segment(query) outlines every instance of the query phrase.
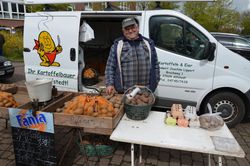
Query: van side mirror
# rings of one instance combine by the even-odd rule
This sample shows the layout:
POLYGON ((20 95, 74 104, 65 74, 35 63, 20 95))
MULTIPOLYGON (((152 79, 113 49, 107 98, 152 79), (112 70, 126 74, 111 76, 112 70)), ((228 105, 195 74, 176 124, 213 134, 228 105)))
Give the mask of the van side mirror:
POLYGON ((215 43, 207 42, 205 44, 204 59, 207 59, 209 61, 213 61, 215 56, 214 53, 216 48, 216 44, 215 43))

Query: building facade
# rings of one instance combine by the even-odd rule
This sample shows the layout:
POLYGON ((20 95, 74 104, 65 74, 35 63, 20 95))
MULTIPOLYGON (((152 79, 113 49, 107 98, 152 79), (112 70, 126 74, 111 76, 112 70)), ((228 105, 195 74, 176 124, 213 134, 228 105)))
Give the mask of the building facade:
POLYGON ((24 16, 26 12, 26 8, 23 0, 1 0, 0 3, 0 27, 7 27, 12 28, 23 27, 24 23, 24 16))

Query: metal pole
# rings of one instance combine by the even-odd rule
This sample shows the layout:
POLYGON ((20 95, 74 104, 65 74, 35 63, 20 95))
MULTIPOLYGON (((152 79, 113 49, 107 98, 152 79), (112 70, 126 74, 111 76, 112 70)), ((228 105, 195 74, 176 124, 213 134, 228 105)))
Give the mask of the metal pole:
POLYGON ((212 155, 208 154, 208 166, 211 166, 211 156, 212 155))
POLYGON ((139 145, 139 163, 142 163, 142 145, 139 145))
POLYGON ((222 166, 222 157, 220 155, 218 158, 218 165, 221 166, 222 166))
POLYGON ((131 166, 134 166, 134 145, 135 144, 131 143, 131 166))

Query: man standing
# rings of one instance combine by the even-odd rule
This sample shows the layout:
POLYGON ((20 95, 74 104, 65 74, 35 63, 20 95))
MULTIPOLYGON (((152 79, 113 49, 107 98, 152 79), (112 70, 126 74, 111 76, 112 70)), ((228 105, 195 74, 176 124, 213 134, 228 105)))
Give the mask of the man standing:
POLYGON ((0 35, 0 56, 3 56, 3 46, 5 42, 4 36, 1 34, 0 35))
POLYGON ((134 18, 127 18, 122 21, 122 26, 123 36, 115 41, 111 48, 105 71, 106 91, 109 94, 115 91, 122 93, 132 86, 137 85, 147 86, 150 90, 155 91, 156 88, 160 79, 159 65, 157 56, 153 41, 142 36, 139 32, 139 28, 137 23, 134 18))

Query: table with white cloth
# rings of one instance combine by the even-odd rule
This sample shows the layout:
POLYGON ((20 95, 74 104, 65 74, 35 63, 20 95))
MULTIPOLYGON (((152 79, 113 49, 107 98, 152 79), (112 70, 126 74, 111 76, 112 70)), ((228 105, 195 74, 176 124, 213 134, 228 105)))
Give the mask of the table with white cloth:
POLYGON ((208 165, 210 165, 210 154, 218 155, 218 164, 222 166, 222 161, 221 156, 228 156, 244 158, 245 154, 244 152, 226 125, 218 130, 212 131, 200 128, 187 128, 176 126, 169 126, 164 123, 165 116, 165 112, 150 111, 149 115, 146 120, 138 121, 132 120, 127 118, 126 113, 122 118, 110 137, 111 140, 128 143, 131 143, 131 165, 134 166, 134 144, 140 145, 139 154, 139 162, 143 161, 142 160, 142 154, 141 156, 142 145, 180 150, 204 153, 208 154, 208 165))

